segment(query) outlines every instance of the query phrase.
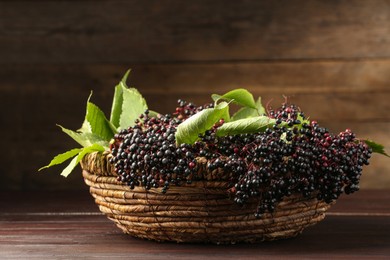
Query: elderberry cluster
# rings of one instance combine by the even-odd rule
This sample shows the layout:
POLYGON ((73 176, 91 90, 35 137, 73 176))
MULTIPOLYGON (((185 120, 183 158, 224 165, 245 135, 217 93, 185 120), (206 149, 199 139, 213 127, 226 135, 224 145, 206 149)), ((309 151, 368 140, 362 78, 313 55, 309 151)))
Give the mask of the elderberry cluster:
POLYGON ((169 115, 162 116, 158 118, 154 117, 149 117, 149 112, 147 111, 141 116, 142 122, 137 120, 136 125, 120 132, 114 136, 114 142, 111 146, 111 152, 113 156, 109 162, 113 164, 118 175, 118 180, 127 183, 132 189, 136 186, 143 185, 146 189, 162 187, 162 191, 166 192, 170 184, 180 185, 182 181, 189 179, 188 177, 197 170, 197 163, 189 145, 183 144, 177 147, 175 143, 175 134, 177 126, 182 120, 169 115))
POLYGON ((193 145, 183 144, 176 147, 175 134, 178 125, 192 115, 212 105, 197 107, 193 104, 178 100, 179 105, 173 114, 150 118, 147 110, 133 126, 115 135, 111 150, 113 156, 110 161, 118 174, 118 180, 128 184, 132 188, 141 185, 147 189, 162 187, 162 192, 166 192, 171 184, 176 185, 208 178, 198 172, 205 171, 210 173, 224 172, 216 177, 230 183, 229 191, 236 203, 244 204, 249 200, 256 200, 258 204, 255 216, 260 217, 267 212, 273 212, 276 206, 284 197, 299 193, 306 197, 315 197, 328 203, 334 201, 344 192, 348 194, 358 190, 363 165, 368 165, 372 150, 363 142, 358 140, 349 128, 338 135, 334 135, 314 121, 309 122, 297 106, 285 103, 277 110, 268 109, 268 115, 276 121, 275 125, 262 132, 220 137, 216 134, 219 127, 225 123, 222 119, 210 129, 199 135, 199 140, 193 145), (202 158, 206 160, 207 166, 201 165, 202 158))

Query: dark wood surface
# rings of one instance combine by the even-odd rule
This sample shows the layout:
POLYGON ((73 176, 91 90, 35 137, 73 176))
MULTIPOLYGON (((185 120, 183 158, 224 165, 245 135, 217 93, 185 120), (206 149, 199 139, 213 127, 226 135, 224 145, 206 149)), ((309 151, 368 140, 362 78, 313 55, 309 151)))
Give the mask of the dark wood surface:
POLYGON ((316 225, 305 230, 302 234, 295 238, 258 244, 215 245, 203 244, 191 244, 159 243, 134 238, 124 234, 110 221, 98 212, 97 208, 88 192, 0 192, 0 259, 7 259, 130 259, 229 259, 290 258, 357 259, 390 258, 390 194, 388 190, 367 191, 363 190, 351 195, 341 197, 337 203, 331 209, 324 220, 316 225))
MULTIPOLYGON (((279 106, 283 95, 288 95, 308 116, 336 133, 349 127, 361 138, 369 138, 381 143, 390 151, 390 73, 390 0, 310 0, 259 1, 213 0, 186 1, 180 0, 108 0, 90 1, 56 0, 16 1, 0 0, 0 134, 5 148, 0 151, 0 190, 85 190, 80 173, 72 175, 65 181, 59 174, 63 168, 57 167, 37 175, 37 169, 48 163, 54 155, 76 147, 76 143, 62 133, 56 124, 75 130, 81 126, 85 111, 85 103, 92 89, 94 94, 91 100, 109 114, 114 87, 128 68, 133 68, 129 83, 140 90, 151 108, 162 113, 174 112, 178 97, 201 105, 210 101, 210 94, 226 92, 234 88, 247 88, 257 96, 261 95, 265 104, 273 98, 273 106, 279 106)), ((390 165, 384 157, 374 156, 371 165, 364 170, 361 186, 365 188, 390 188, 390 170, 390 165)))

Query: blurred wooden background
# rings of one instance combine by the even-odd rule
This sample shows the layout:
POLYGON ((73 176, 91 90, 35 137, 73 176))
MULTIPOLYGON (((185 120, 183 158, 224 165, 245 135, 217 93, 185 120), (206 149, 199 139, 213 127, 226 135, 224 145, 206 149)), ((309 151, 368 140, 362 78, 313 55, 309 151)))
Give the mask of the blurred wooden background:
MULTIPOLYGON (((109 113, 114 87, 128 68, 132 68, 129 84, 137 87, 146 98, 151 108, 164 113, 174 111, 178 97, 200 104, 210 101, 210 93, 222 93, 234 88, 243 87, 262 97, 264 101, 272 99, 275 107, 281 102, 283 94, 287 95, 311 117, 336 133, 349 127, 360 137, 373 139, 383 144, 390 152, 390 1, 381 0, 323 1, 228 1, 216 0, 184 1, 178 0, 146 1, 0 1, 0 132, 3 142, 0 158, 0 190, 48 190, 87 189, 77 171, 66 179, 60 176, 61 166, 38 173, 37 169, 48 163, 53 156, 78 145, 56 128, 57 123, 72 129, 78 129, 83 121, 86 100, 91 90, 95 91, 91 100, 109 113)), ((376 155, 365 169, 361 184, 362 188, 390 188, 390 159, 376 155)))

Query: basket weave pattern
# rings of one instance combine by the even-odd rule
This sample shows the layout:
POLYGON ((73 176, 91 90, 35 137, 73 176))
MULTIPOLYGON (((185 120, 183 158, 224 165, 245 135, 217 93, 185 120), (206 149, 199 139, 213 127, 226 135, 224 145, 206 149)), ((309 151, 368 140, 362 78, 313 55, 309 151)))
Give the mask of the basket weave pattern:
POLYGON ((186 184, 182 186, 171 186, 165 195, 159 189, 151 189, 147 191, 142 187, 131 188, 116 179, 117 175, 108 161, 110 154, 106 152, 102 154, 93 153, 86 156, 81 163, 85 182, 90 187, 90 191, 101 211, 121 229, 132 236, 160 241, 228 243, 266 241, 296 236, 305 228, 322 220, 325 216, 326 210, 331 206, 314 198, 304 198, 298 195, 288 197, 278 204, 274 212, 265 214, 259 219, 255 218, 254 213, 257 205, 257 201, 250 201, 244 206, 237 205, 234 201, 230 199, 227 192, 228 183, 221 181, 195 181, 191 184, 186 184))

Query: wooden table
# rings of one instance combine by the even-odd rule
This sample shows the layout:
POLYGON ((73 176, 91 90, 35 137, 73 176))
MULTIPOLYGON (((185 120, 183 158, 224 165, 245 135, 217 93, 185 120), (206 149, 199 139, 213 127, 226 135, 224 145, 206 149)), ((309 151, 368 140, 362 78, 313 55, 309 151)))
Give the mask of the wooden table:
POLYGON ((365 258, 370 259, 378 257, 390 259, 390 191, 360 191, 349 196, 345 195, 331 209, 324 221, 307 229, 298 237, 286 240, 254 244, 222 245, 158 243, 134 238, 124 234, 110 221, 98 211, 96 206, 87 191, 80 192, 40 192, 32 193, 0 192, 0 259, 73 259, 77 258, 92 259, 201 259, 300 258, 341 258, 358 259, 365 258))

